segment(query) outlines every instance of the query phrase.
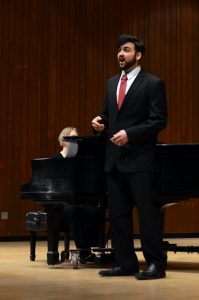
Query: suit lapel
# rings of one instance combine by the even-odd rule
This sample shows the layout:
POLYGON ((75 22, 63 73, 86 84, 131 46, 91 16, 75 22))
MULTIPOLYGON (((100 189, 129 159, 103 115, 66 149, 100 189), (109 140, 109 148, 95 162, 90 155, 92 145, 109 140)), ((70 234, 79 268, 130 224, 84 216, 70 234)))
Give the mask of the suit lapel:
POLYGON ((111 91, 112 95, 111 94, 111 99, 113 99, 113 103, 111 104, 113 104, 112 108, 113 107, 115 113, 119 112, 118 111, 117 98, 117 88, 120 77, 120 73, 119 75, 115 77, 111 87, 111 91))

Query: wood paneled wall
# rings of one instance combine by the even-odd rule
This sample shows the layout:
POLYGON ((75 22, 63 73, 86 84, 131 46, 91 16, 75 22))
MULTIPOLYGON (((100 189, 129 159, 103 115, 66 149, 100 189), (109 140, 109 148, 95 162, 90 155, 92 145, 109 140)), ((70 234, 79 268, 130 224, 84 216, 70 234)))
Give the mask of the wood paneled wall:
MULTIPOLYGON (((59 150, 57 139, 60 130, 66 126, 71 125, 78 127, 81 134, 91 134, 91 120, 101 108, 107 78, 118 72, 116 57, 116 40, 118 35, 122 33, 129 33, 138 36, 145 41, 147 51, 142 63, 145 69, 161 77, 166 82, 169 112, 169 123, 167 129, 161 133, 160 140, 168 143, 193 142, 199 142, 199 100, 198 93, 199 61, 198 57, 199 49, 199 2, 195 0, 127 0, 123 3, 119 0, 8 0, 0 0, 0 167, 0 212, 8 212, 8 220, 0 220, 0 237, 26 236, 25 223, 25 212, 39 208, 29 201, 20 200, 19 189, 20 185, 29 181, 31 174, 30 164, 32 158, 50 156, 59 150)), ((166 218, 166 232, 199 232, 199 203, 195 200, 169 209, 166 218)))

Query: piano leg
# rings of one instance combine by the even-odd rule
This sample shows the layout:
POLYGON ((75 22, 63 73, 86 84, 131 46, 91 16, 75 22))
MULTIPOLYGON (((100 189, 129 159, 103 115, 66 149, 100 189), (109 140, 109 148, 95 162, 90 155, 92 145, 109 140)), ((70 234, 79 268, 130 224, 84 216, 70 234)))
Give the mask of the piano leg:
POLYGON ((47 213, 48 227, 48 244, 47 261, 48 265, 54 265, 59 263, 59 257, 58 246, 59 240, 60 224, 61 214, 63 207, 63 205, 58 206, 56 205, 51 205, 53 204, 46 206, 45 204, 45 209, 47 213))
POLYGON ((176 204, 177 204, 177 202, 167 203, 165 203, 157 202, 155 205, 158 210, 160 218, 160 223, 162 234, 163 236, 164 230, 164 226, 165 216, 165 212, 167 208, 176 204))
POLYGON ((36 257, 35 253, 36 243, 36 232, 34 231, 30 231, 30 259, 31 261, 35 261, 35 257, 36 257))
POLYGON ((167 264, 168 256, 167 257, 168 250, 170 245, 168 241, 164 241, 163 239, 164 233, 164 226, 165 216, 165 212, 166 208, 172 205, 173 205, 177 204, 175 202, 173 203, 165 203, 157 202, 156 204, 156 208, 158 209, 160 220, 159 218, 160 224, 162 235, 162 246, 165 259, 165 264, 167 264))

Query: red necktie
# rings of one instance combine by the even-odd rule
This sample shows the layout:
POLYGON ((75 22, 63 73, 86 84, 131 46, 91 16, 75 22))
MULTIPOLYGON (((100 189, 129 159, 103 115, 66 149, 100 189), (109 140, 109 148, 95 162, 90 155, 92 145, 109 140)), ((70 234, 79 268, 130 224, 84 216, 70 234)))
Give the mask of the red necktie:
POLYGON ((120 86, 119 90, 118 101, 118 109, 120 109, 124 99, 125 95, 126 88, 127 82, 127 76, 125 73, 121 78, 120 86))

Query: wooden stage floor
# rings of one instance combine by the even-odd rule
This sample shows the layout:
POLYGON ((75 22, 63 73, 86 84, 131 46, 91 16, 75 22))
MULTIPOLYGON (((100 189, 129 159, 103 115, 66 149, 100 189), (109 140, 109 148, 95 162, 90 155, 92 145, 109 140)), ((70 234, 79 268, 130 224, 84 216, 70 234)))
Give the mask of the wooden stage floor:
MULTIPOLYGON (((199 300, 199 256, 196 252, 192 254, 182 253, 175 254, 169 251, 168 258, 168 267, 166 279, 153 280, 147 281, 137 281, 133 276, 110 278, 102 278, 98 276, 98 270, 103 269, 93 265, 80 265, 78 269, 74 269, 69 261, 56 266, 48 266, 46 262, 46 242, 38 242, 37 249, 37 256, 35 262, 29 261, 29 242, 0 242, 0 299, 5 300, 34 300, 39 299, 44 300, 49 299, 62 300, 60 299, 83 300, 100 300, 104 299, 111 300, 180 300, 186 299, 193 300, 199 300)), ((199 245, 199 239, 166 239, 173 243, 178 243, 178 245, 199 245)), ((141 269, 145 267, 144 259, 141 252, 137 252, 141 265, 141 269)), ((60 246, 60 250, 64 249, 61 241, 60 246)), ((136 242, 139 247, 139 241, 136 242)))

